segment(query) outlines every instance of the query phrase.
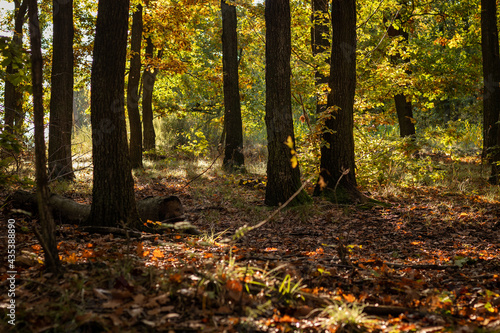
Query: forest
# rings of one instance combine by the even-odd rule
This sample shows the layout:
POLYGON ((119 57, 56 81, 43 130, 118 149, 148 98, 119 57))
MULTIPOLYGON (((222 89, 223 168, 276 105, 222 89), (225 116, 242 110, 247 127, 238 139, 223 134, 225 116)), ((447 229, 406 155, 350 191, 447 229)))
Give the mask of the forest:
POLYGON ((497 1, 491 0, 217 0, 0 0, 0 259, 0 331, 9 332, 500 332, 500 62, 497 1))

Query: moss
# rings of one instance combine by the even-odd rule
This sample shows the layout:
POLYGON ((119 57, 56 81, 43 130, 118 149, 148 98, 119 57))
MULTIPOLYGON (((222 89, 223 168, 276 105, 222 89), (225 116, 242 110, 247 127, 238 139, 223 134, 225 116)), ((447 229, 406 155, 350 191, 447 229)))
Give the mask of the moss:
POLYGON ((309 196, 305 190, 302 191, 296 196, 289 205, 290 206, 297 206, 307 204, 312 202, 312 198, 309 196))

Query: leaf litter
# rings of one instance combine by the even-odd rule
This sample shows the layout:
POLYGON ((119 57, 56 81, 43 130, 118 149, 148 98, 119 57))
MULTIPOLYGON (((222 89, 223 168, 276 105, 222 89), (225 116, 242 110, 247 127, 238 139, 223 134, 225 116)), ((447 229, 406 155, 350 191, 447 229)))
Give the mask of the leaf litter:
MULTIPOLYGON (((263 206, 263 186, 249 186, 236 177, 212 177, 208 175, 187 187, 182 187, 183 179, 136 177, 137 200, 152 195, 179 195, 187 211, 187 219, 202 230, 202 235, 194 236, 171 232, 160 234, 143 234, 141 240, 81 232, 74 225, 61 225, 58 229, 59 253, 66 269, 60 280, 43 271, 43 252, 30 228, 39 221, 15 214, 16 226, 16 327, 7 324, 7 292, 1 293, 2 331, 61 332, 71 331, 88 332, 197 332, 412 332, 500 332, 500 203, 484 200, 481 196, 447 192, 444 188, 424 187, 405 188, 399 196, 377 198, 391 203, 390 207, 372 207, 340 206, 317 199, 308 206, 285 209, 269 222, 235 240, 230 237, 244 225, 254 225, 271 214, 274 209, 263 206)), ((89 202, 88 192, 75 190, 63 193, 81 202, 89 202)), ((0 273, 3 290, 7 290, 7 267, 2 265, 0 273)), ((2 221, 7 221, 8 205, 2 211, 2 221)), ((6 241, 0 244, 2 253, 6 253, 6 241)))

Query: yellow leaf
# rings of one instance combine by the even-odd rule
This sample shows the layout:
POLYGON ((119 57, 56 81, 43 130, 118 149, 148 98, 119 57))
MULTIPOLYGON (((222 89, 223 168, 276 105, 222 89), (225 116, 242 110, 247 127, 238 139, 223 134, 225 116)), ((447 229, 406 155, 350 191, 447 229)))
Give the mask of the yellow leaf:
POLYGON ((294 154, 294 156, 292 156, 291 160, 292 168, 296 168, 298 164, 297 158, 294 154))
POLYGON ((293 145, 293 141, 291 137, 292 136, 288 136, 287 141, 284 143, 291 149, 293 149, 294 143, 293 145))

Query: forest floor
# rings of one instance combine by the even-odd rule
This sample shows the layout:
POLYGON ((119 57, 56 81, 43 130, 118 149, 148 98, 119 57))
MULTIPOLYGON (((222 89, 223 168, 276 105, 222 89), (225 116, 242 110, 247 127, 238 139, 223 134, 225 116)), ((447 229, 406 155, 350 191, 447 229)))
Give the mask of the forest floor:
MULTIPOLYGON (((158 169, 135 174, 137 200, 152 195, 178 195, 185 206, 187 220, 203 231, 197 236, 169 232, 161 235, 145 234, 139 239, 85 233, 70 225, 60 225, 58 233, 59 250, 65 273, 60 280, 44 271, 42 250, 30 227, 38 222, 20 214, 9 215, 9 203, 4 204, 0 217, 2 233, 0 247, 3 262, 7 263, 7 218, 14 218, 16 228, 15 297, 7 295, 10 283, 7 265, 0 265, 0 299, 1 315, 0 332, 43 332, 325 332, 500 332, 500 202, 482 192, 489 184, 465 182, 453 188, 438 186, 418 186, 372 191, 371 196, 392 205, 371 207, 338 205, 315 198, 311 205, 285 209, 269 222, 235 240, 231 238, 239 228, 265 220, 275 209, 263 205, 264 186, 256 175, 229 176, 213 169, 185 186, 195 173, 174 174, 158 169), (7 306, 11 299, 15 300, 15 326, 10 326, 7 306)), ((83 203, 90 203, 91 179, 81 172, 76 183, 52 185, 52 190, 83 203)), ((2 203, 11 192, 11 188, 0 190, 2 203)))

